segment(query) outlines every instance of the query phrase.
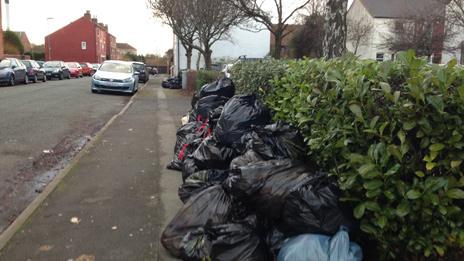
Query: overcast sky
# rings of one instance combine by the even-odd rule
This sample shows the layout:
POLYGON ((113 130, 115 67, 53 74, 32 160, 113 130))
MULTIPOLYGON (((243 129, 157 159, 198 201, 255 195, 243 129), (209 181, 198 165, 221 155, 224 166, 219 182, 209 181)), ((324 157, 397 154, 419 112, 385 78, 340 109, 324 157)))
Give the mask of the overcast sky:
MULTIPOLYGON (((43 44, 45 35, 46 35, 58 29, 83 16, 86 10, 90 10, 92 15, 97 17, 98 21, 109 25, 109 29, 110 33, 116 36, 118 42, 126 42, 137 48, 139 53, 143 54, 152 53, 164 54, 164 52, 172 47, 172 32, 169 27, 162 25, 159 21, 155 21, 146 5, 146 0, 10 0, 10 29, 14 31, 25 31, 32 43, 39 44, 43 44), (47 20, 50 16, 55 19, 47 20)), ((2 4, 3 29, 6 30, 6 20, 4 0, 0 0, 2 4)))
MULTIPOLYGON (((98 21, 109 25, 109 29, 110 33, 116 36, 118 42, 126 42, 137 48, 139 54, 157 53, 162 55, 166 51, 172 47, 172 41, 173 37, 171 29, 153 18, 151 13, 146 4, 146 0, 10 0, 10 29, 14 31, 25 31, 33 44, 43 44, 45 36, 81 17, 86 10, 90 10, 92 15, 97 17, 98 21)), ((4 0, 0 0, 2 4, 3 29, 6 30, 6 20, 4 0)), ((297 4, 300 0, 286 0, 286 7, 291 7, 297 4)), ((272 1, 268 1, 269 10, 272 10, 272 1)))

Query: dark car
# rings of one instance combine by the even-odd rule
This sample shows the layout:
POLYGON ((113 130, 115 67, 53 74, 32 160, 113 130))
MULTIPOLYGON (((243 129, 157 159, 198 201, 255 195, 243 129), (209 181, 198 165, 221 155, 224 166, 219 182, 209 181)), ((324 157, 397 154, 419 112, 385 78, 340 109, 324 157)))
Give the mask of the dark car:
POLYGON ((42 61, 36 61, 37 63, 40 67, 41 68, 42 68, 44 63, 46 62, 42 61))
POLYGON ((43 81, 44 83, 47 79, 45 74, 45 70, 41 68, 39 64, 34 60, 22 60, 21 62, 25 65, 27 69, 27 73, 29 81, 33 81, 35 83, 39 80, 43 81))
POLYGON ((61 80, 65 78, 70 79, 71 77, 70 71, 69 69, 63 61, 50 61, 45 63, 44 62, 43 68, 45 71, 47 79, 57 78, 61 80))
POLYGON ((26 84, 29 82, 26 71, 26 67, 20 60, 13 58, 6 58, 0 62, 0 83, 7 84, 11 86, 12 86, 19 82, 26 84))
POLYGON ((139 72, 139 82, 141 82, 146 83, 149 79, 149 70, 147 70, 146 65, 143 63, 139 62, 135 62, 134 61, 133 66, 135 70, 135 71, 139 72))

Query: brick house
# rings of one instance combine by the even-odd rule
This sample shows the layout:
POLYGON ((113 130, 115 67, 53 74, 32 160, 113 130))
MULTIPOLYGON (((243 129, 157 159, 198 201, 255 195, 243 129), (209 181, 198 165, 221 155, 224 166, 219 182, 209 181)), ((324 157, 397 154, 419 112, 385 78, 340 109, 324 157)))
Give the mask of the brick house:
POLYGON ((106 48, 107 54, 107 60, 115 60, 119 59, 118 55, 117 46, 116 37, 111 34, 107 31, 107 40, 106 44, 107 44, 106 48))
POLYGON ((28 38, 26 33, 21 31, 15 32, 17 31, 13 32, 18 36, 21 41, 22 44, 24 48, 24 52, 31 52, 32 48, 31 44, 28 38))
POLYGON ((108 26, 98 22, 97 18, 92 18, 89 10, 82 17, 51 34, 45 37, 45 56, 46 60, 57 60, 83 62, 97 63, 101 63, 109 58, 112 59, 112 47, 115 47, 116 38, 108 33, 108 26))
MULTIPOLYGON (((302 26, 303 25, 295 24, 288 24, 286 28, 283 33, 285 36, 282 40, 281 57, 284 58, 294 58, 295 56, 294 51, 291 46, 291 42, 295 36, 295 35, 302 26)), ((271 53, 273 53, 275 48, 275 36, 271 32, 270 37, 270 47, 271 53)), ((275 24, 274 27, 276 26, 275 24)))
POLYGON ((137 55, 137 49, 130 45, 131 44, 125 43, 117 43, 116 46, 117 47, 118 59, 122 60, 127 53, 128 53, 132 54, 137 55))

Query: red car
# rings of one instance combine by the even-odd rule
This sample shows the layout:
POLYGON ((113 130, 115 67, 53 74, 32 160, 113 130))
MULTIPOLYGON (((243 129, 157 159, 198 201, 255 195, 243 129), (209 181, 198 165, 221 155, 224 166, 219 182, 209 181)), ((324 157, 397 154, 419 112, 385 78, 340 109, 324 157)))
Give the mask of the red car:
POLYGON ((85 76, 92 76, 95 71, 90 63, 80 63, 80 65, 82 68, 82 74, 85 76))
POLYGON ((69 67, 71 77, 80 78, 78 77, 83 77, 83 72, 82 68, 79 63, 75 62, 69 62, 65 64, 69 67))

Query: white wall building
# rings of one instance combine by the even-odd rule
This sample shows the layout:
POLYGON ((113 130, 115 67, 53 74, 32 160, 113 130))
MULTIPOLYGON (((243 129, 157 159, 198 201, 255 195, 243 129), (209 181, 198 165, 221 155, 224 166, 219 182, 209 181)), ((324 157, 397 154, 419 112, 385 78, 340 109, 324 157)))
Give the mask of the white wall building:
MULTIPOLYGON (((270 53, 270 33, 267 29, 259 32, 252 32, 238 28, 234 28, 229 32, 230 38, 227 40, 221 40, 215 43, 212 48, 212 58, 213 64, 223 61, 230 61, 238 59, 238 57, 244 55, 248 58, 263 58, 270 53)), ((174 57, 174 63, 173 74, 177 75, 179 71, 183 70, 187 68, 187 61, 185 48, 182 45, 176 36, 174 36, 174 45, 173 49, 174 57)), ((195 49, 192 56, 192 69, 197 70, 204 67, 204 60, 195 49), (200 56, 199 68, 197 68, 198 60, 198 56, 200 56)))
MULTIPOLYGON (((431 3, 435 0, 354 0, 348 11, 347 19, 353 21, 358 21, 361 19, 366 23, 371 24, 373 29, 371 35, 366 43, 359 46, 356 54, 360 57, 367 59, 388 60, 393 58, 394 54, 389 50, 382 46, 385 37, 388 37, 392 23, 397 19, 403 19, 411 16, 426 5, 431 3)), ((441 63, 446 63, 455 57, 459 63, 464 64, 464 33, 462 29, 461 32, 453 39, 444 45, 461 48, 453 52, 443 52, 442 55, 441 63)), ((347 47, 349 51, 354 52, 354 43, 348 42, 347 47)))

